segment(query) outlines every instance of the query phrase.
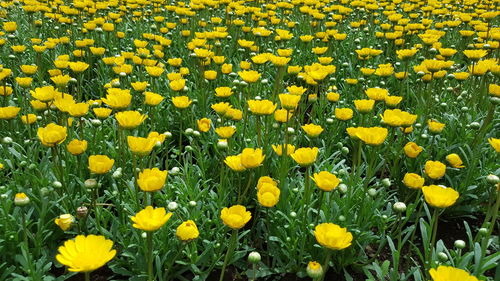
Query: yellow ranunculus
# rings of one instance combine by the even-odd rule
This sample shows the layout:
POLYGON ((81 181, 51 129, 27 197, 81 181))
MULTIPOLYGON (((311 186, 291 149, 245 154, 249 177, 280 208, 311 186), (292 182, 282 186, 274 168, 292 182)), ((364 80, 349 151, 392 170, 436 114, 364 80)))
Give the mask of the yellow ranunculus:
POLYGON ((352 119, 353 115, 353 110, 349 108, 335 108, 335 117, 340 120, 345 121, 352 119))
POLYGON ((15 118, 21 109, 20 107, 10 106, 6 106, 8 107, 0 107, 0 120, 9 120, 15 118))
POLYGON ((52 101, 55 97, 55 95, 59 92, 52 86, 45 86, 43 87, 35 88, 35 90, 34 91, 30 91, 32 97, 42 102, 46 103, 52 101))
POLYGON ((403 149, 405 154, 410 158, 416 158, 423 150, 424 149, 416 144, 417 143, 412 142, 408 142, 404 147, 403 149))
POLYGON ((88 158, 88 167, 91 172, 97 174, 103 174, 108 172, 112 168, 114 164, 114 160, 105 155, 93 155, 88 158))
POLYGON ((253 83, 257 81, 260 78, 261 74, 256 71, 252 70, 245 70, 243 71, 239 71, 238 74, 245 82, 249 83, 253 83))
POLYGON ((294 153, 290 154, 290 155, 295 162, 301 166, 305 167, 308 166, 312 165, 316 160, 318 153, 319 149, 317 147, 313 147, 311 148, 300 148, 295 150, 294 153))
POLYGON ((454 153, 447 155, 446 158, 447 162, 454 168, 464 168, 463 162, 458 154, 454 153))
POLYGON ((452 188, 445 187, 436 185, 430 185, 428 186, 423 186, 422 191, 424 195, 425 201, 430 205, 437 208, 445 208, 450 206, 454 204, 459 197, 459 193, 452 188))
POLYGON ((235 205, 229 208, 226 207, 221 210, 221 216, 220 216, 224 224, 233 229, 239 229, 245 226, 245 225, 251 218, 251 212, 247 211, 245 207, 240 205, 235 205))
POLYGON ((57 225, 64 231, 68 230, 74 222, 75 221, 74 217, 70 214, 65 214, 61 215, 57 218, 54 221, 56 225, 57 225))
POLYGON ((385 140, 388 134, 388 130, 385 128, 380 127, 376 127, 364 128, 361 127, 356 130, 355 135, 361 140, 368 145, 377 146, 383 143, 385 140))
POLYGON ((188 242, 193 240, 199 237, 199 231, 194 221, 191 220, 187 220, 182 223, 177 227, 176 231, 176 235, 181 241, 188 242))
POLYGON ((64 244, 58 248, 58 253, 56 257, 57 261, 66 266, 68 266, 68 270, 72 272, 91 272, 103 266, 116 255, 116 250, 112 250, 113 245, 113 241, 107 239, 103 236, 90 235, 86 236, 82 235, 78 235, 74 240, 67 240, 64 244))
POLYGON ((147 117, 148 116, 140 113, 141 112, 135 111, 123 111, 115 114, 115 117, 118 122, 120 127, 124 129, 133 129, 139 126, 147 117))
POLYGON ((497 153, 500 153, 500 139, 496 138, 489 138, 488 141, 493 148, 497 153))
POLYGON ((232 137, 236 131, 236 128, 232 126, 226 126, 224 127, 219 127, 215 129, 215 131, 218 136, 223 139, 228 139, 232 137))
POLYGON ((130 94, 130 90, 126 89, 124 90, 116 88, 108 88, 106 98, 102 98, 102 101, 109 106, 114 109, 122 109, 127 108, 130 104, 132 99, 132 95, 130 94))
POLYGON ((245 166, 242 165, 241 160, 241 154, 239 155, 231 156, 227 156, 224 161, 225 164, 232 170, 238 172, 244 171, 246 170, 245 166))
POLYGON ((192 102, 192 100, 190 100, 188 96, 179 96, 177 97, 172 97, 172 101, 175 107, 180 109, 184 109, 190 106, 192 102))
POLYGON ((464 270, 456 268, 449 266, 445 266, 441 265, 436 269, 433 268, 429 270, 429 273, 432 279, 432 281, 478 281, 479 279, 474 276, 469 274, 469 273, 464 270))
POLYGON ((315 138, 319 136, 324 130, 320 125, 312 124, 306 124, 302 126, 301 127, 307 135, 307 136, 311 138, 315 138))
POLYGON ((333 174, 327 171, 322 171, 318 173, 314 173, 313 177, 311 177, 316 184, 321 190, 329 192, 336 188, 340 183, 340 180, 333 174))
POLYGON ((294 153, 295 149, 295 146, 290 144, 287 144, 285 148, 284 145, 278 144, 280 145, 272 145, 272 147, 274 151, 278 156, 282 156, 286 149, 286 155, 290 155, 290 154, 294 153))
POLYGON ((156 93, 150 92, 143 92, 145 98, 144 103, 147 105, 152 106, 156 106, 164 100, 164 97, 156 93))
POLYGON ((316 226, 314 232, 315 237, 317 241, 321 246, 334 250, 341 250, 346 248, 350 246, 352 242, 353 237, 351 233, 345 228, 341 228, 341 227, 335 224, 331 223, 323 223, 316 226))
POLYGON ((132 153, 136 154, 140 156, 144 156, 150 153, 156 144, 155 140, 151 138, 147 138, 131 136, 127 136, 127 142, 128 146, 132 153))
POLYGON ((173 213, 166 213, 165 208, 154 208, 151 206, 147 206, 146 208, 140 211, 130 218, 133 222, 133 227, 145 231, 150 232, 158 230, 162 226, 169 220, 173 213))
POLYGON ((38 128, 38 132, 37 133, 39 138, 43 145, 51 147, 61 143, 66 139, 67 135, 67 128, 62 126, 60 126, 54 123, 49 123, 46 127, 38 128))
POLYGON ((276 185, 268 183, 264 183, 258 190, 257 193, 257 197, 260 204, 265 207, 272 207, 276 205, 278 203, 280 194, 280 190, 276 185))
POLYGON ((208 132, 210 130, 211 124, 211 120, 207 118, 203 118, 197 121, 198 130, 201 132, 208 132))
POLYGON ((445 126, 445 124, 432 120, 428 120, 428 126, 431 133, 441 133, 445 126))
POLYGON ((284 109, 289 110, 295 110, 297 107, 302 96, 298 95, 284 94, 280 94, 279 97, 281 105, 284 109))
POLYGON ((430 160, 425 163, 425 168, 424 170, 427 176, 428 176, 432 179, 438 179, 442 178, 445 174, 446 170, 446 165, 445 165, 439 161, 432 161, 430 160))
POLYGON ((247 169, 255 168, 260 166, 264 160, 265 159, 265 155, 263 155, 262 151, 263 150, 259 148, 255 149, 249 148, 244 148, 241 154, 241 164, 247 169))
POLYGON ((67 150, 73 155, 79 155, 85 152, 87 148, 88 144, 89 143, 85 140, 83 140, 73 139, 73 140, 69 142, 67 146, 67 150))
POLYGON ((414 173, 406 173, 403 179, 403 183, 408 187, 414 189, 420 189, 424 185, 425 179, 419 175, 414 173))
POLYGON ((145 169, 139 173, 138 177, 137 182, 141 190, 149 192, 156 191, 160 190, 165 184, 167 178, 168 172, 160 170, 157 168, 150 169, 145 169))
POLYGON ((272 114, 275 110, 277 106, 276 104, 269 100, 249 100, 247 101, 249 109, 253 114, 258 115, 268 115, 272 114))

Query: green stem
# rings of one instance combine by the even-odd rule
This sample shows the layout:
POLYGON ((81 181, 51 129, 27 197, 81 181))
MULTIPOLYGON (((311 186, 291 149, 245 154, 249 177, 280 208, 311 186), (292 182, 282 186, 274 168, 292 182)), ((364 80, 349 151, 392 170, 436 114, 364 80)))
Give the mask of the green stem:
POLYGON ((90 272, 84 272, 85 281, 90 281, 90 272))
POLYGON ((333 251, 329 249, 327 249, 327 255, 325 259, 325 261, 323 267, 323 273, 321 277, 320 276, 319 281, 323 281, 328 270, 329 266, 329 262, 331 258, 332 253, 333 251))
POLYGON ((147 263, 148 277, 148 281, 150 281, 154 280, 153 267, 153 233, 151 232, 147 232, 147 257, 147 263))
POLYGON ((221 271, 221 275, 220 276, 219 281, 223 281, 225 272, 227 265, 236 246, 238 238, 238 229, 233 229, 230 240, 228 249, 225 257, 223 266, 221 271))

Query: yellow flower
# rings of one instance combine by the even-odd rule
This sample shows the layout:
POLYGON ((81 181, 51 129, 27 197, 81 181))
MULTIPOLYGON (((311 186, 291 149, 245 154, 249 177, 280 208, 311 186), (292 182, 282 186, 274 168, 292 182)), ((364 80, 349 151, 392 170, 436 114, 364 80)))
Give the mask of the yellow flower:
POLYGON ((320 125, 311 124, 307 124, 302 126, 301 127, 307 135, 307 136, 311 138, 315 138, 319 136, 324 130, 320 125))
POLYGON ((321 246, 334 250, 341 250, 346 248, 350 246, 352 242, 353 237, 351 233, 345 228, 341 228, 341 227, 335 224, 331 223, 323 223, 316 226, 314 232, 315 237, 317 241, 321 246))
POLYGON ((297 149, 291 154, 290 155, 295 162, 301 166, 305 167, 308 166, 312 165, 316 160, 318 153, 319 149, 317 147, 314 147, 310 148, 301 148, 297 149))
POLYGON ((126 129, 133 129, 139 126, 147 117, 148 116, 140 113, 141 112, 135 111, 123 111, 115 114, 115 117, 121 128, 126 129))
POLYGON ((58 91, 52 86, 45 86, 43 87, 37 88, 36 87, 34 91, 30 91, 32 97, 42 102, 46 103, 52 101, 58 91))
POLYGON ((236 131, 236 128, 232 126, 227 126, 225 127, 220 127, 215 129, 215 131, 220 138, 224 139, 228 139, 232 137, 236 131))
POLYGON ((208 80, 215 80, 217 76, 217 72, 212 70, 208 70, 204 72, 204 78, 208 80))
POLYGON ((421 189, 425 181, 424 178, 417 174, 413 173, 406 173, 403 179, 403 183, 408 187, 414 189, 421 189))
POLYGON ((72 272, 91 272, 101 267, 111 260, 116 254, 116 250, 112 250, 113 242, 107 239, 103 236, 90 235, 86 236, 82 235, 78 235, 74 240, 67 240, 64 244, 58 248, 58 253, 56 257, 57 261, 64 265, 69 267, 68 270, 72 272))
POLYGON ((107 108, 93 108, 93 111, 98 118, 103 119, 107 118, 112 112, 112 110, 107 108))
POLYGON ((38 69, 39 68, 35 65, 21 65, 20 67, 22 72, 27 75, 32 75, 36 73, 38 69))
POLYGON ((368 113, 372 111, 375 103, 375 101, 370 99, 366 100, 367 99, 364 99, 360 100, 354 100, 354 104, 357 110, 361 113, 368 113))
POLYGON ((494 138, 489 138, 488 140, 490 144, 494 149, 497 153, 500 153, 500 139, 494 138))
POLYGON ((385 100, 386 96, 388 96, 388 91, 387 89, 375 88, 369 88, 365 90, 365 93, 368 97, 369 98, 376 101, 381 101, 385 100))
POLYGON ((378 146, 384 142, 388 134, 388 130, 386 128, 378 127, 372 127, 368 128, 358 128, 355 133, 356 136, 366 144, 374 146, 378 146))
POLYGON ((181 241, 188 242, 193 240, 199 237, 199 231, 194 221, 190 220, 188 220, 183 222, 177 227, 176 231, 176 235, 181 241))
POLYGON ((478 281, 479 279, 474 276, 470 275, 469 273, 464 270, 456 268, 449 266, 443 266, 441 265, 436 269, 433 268, 429 270, 429 274, 431 275, 433 281, 459 281, 457 280, 464 281, 478 281))
POLYGON ((252 70, 245 70, 243 71, 239 71, 238 74, 245 82, 249 83, 253 83, 257 81, 261 76, 261 74, 256 71, 252 70))
POLYGON ((488 54, 488 51, 486 50, 464 50, 463 53, 466 57, 474 61, 478 60, 482 58, 488 54))
POLYGON ((132 98, 132 96, 129 89, 124 90, 115 88, 109 88, 108 90, 107 88, 107 93, 106 98, 102 98, 102 101, 109 106, 114 109, 123 109, 129 106, 131 102, 132 98))
POLYGON ((388 105, 390 107, 395 107, 401 102, 403 98, 399 96, 386 96, 385 101, 386 105, 388 105))
POLYGON ((197 121, 198 130, 201 132, 208 132, 210 130, 211 124, 211 120, 207 118, 203 118, 197 121))
POLYGON ((88 158, 88 167, 91 172, 97 174, 104 174, 108 172, 112 168, 114 164, 114 160, 105 155, 93 155, 88 158))
POLYGON ((66 139, 67 135, 67 128, 62 126, 60 126, 54 123, 49 123, 46 127, 38 128, 38 129, 37 133, 39 138, 43 145, 47 146, 52 147, 63 142, 66 139))
POLYGON ((66 86, 69 82, 71 78, 69 75, 57 75, 50 78, 56 85, 56 86, 61 88, 66 86))
POLYGON ((138 177, 137 182, 141 190, 149 192, 160 190, 165 184, 168 173, 167 171, 163 171, 156 168, 150 169, 145 169, 139 173, 138 177))
POLYGON ((156 231, 168 221, 172 215, 172 213, 166 213, 165 208, 154 208, 151 206, 147 206, 146 208, 135 214, 136 215, 130 218, 134 222, 133 227, 139 229, 149 232, 156 231))
POLYGON ((81 140, 81 141, 77 139, 73 139, 72 141, 68 143, 67 148, 68 151, 73 155, 79 155, 85 152, 87 148, 88 144, 89 143, 85 140, 81 140))
POLYGON ((20 107, 8 106, 6 107, 0 107, 0 120, 9 120, 15 118, 21 109, 20 107))
POLYGON ((74 217, 70 214, 65 214, 61 215, 57 218, 54 221, 56 225, 57 225, 64 231, 68 230, 74 222, 75 221, 74 217))
POLYGON ((382 121, 386 124, 393 127, 408 127, 415 123, 417 116, 404 111, 399 110, 401 109, 396 109, 392 110, 388 109, 386 110, 385 110, 383 115, 381 115, 382 121))
POLYGON ((132 87, 135 91, 142 92, 144 92, 147 86, 148 86, 148 82, 146 81, 142 82, 139 81, 135 82, 130 83, 132 87))
POLYGON ((170 81, 169 84, 170 88, 174 91, 180 91, 184 89, 186 82, 186 80, 184 79, 175 79, 177 80, 170 81))
POLYGON ((78 73, 84 72, 89 66, 90 65, 84 62, 79 61, 77 62, 70 62, 69 65, 70 68, 73 72, 78 73))
POLYGON ((340 97, 340 94, 333 92, 328 92, 326 95, 327 100, 332 102, 336 102, 339 101, 340 97))
POLYGON ((300 95, 304 94, 307 90, 308 89, 300 86, 292 85, 287 87, 288 92, 292 95, 300 95))
POLYGON ((224 224, 228 226, 233 229, 239 229, 245 226, 245 225, 251 218, 251 212, 247 211, 245 207, 240 205, 235 205, 228 208, 226 207, 221 210, 221 216, 220 216, 224 224))
POLYGON ((430 132, 435 133, 441 133, 445 126, 445 124, 432 120, 429 119, 428 121, 428 125, 430 132))
POLYGON ((272 207, 276 205, 278 203, 280 194, 280 189, 275 185, 269 183, 265 183, 258 189, 257 193, 257 197, 260 204, 265 207, 272 207))
POLYGON ((241 155, 236 155, 234 156, 227 156, 224 161, 225 164, 232 170, 238 172, 244 171, 247 169, 242 165, 241 160, 241 155))
POLYGON ((445 165, 439 161, 435 161, 428 160, 425 164, 425 170, 424 170, 427 176, 428 176, 432 179, 438 179, 442 178, 445 174, 446 170, 446 165, 445 165))
POLYGON ((422 191, 424 195, 425 201, 430 205, 437 208, 445 208, 450 206, 454 204, 459 197, 459 193, 452 188, 445 187, 436 185, 431 185, 429 186, 423 186, 422 191))
POLYGON ((81 117, 87 114, 89 108, 89 104, 85 103, 77 103, 70 105, 68 111, 69 114, 74 117, 81 117))
POLYGON ((144 156, 150 153, 156 144, 156 142, 154 139, 150 138, 137 137, 133 136, 128 136, 127 139, 128 146, 132 153, 136 154, 140 156, 144 156))
POLYGON ((224 98, 231 96, 233 93, 231 88, 229 87, 217 87, 215 90, 215 96, 219 97, 224 98))
POLYGON ((7 32, 12 33, 16 31, 17 29, 17 23, 12 21, 8 22, 4 22, 3 25, 3 29, 7 32))
POLYGON ((272 114, 275 110, 277 106, 276 104, 269 100, 248 100, 247 102, 250 110, 253 114, 258 115, 268 115, 272 114))
MULTIPOLYGON (((28 88, 30 87, 33 80, 33 78, 29 77, 16 77, 15 79, 17 84, 21 87, 24 88, 28 88)), ((3 88, 4 87, 0 88, 0 95, 5 95, 5 93, 3 93, 3 88)))
POLYGON ((313 177, 311 177, 316 184, 321 190, 329 192, 336 188, 340 183, 340 180, 333 174, 327 171, 322 171, 319 173, 314 173, 313 177))
POLYGON ((353 115, 353 110, 349 108, 335 108, 335 117, 340 120, 345 121, 352 119, 353 115))
MULTIPOLYGON (((272 145, 272 147, 274 151, 278 156, 282 156, 283 153, 285 148, 284 146, 280 144, 281 145, 272 145)), ((290 155, 290 154, 294 153, 295 149, 295 146, 290 144, 287 144, 286 147, 286 155, 290 155)))
POLYGON ((297 107, 302 96, 298 95, 284 94, 280 94, 279 97, 281 104, 282 107, 287 110, 295 110, 297 107))
POLYGON ((29 114, 21 116, 21 119, 24 124, 32 124, 37 121, 37 116, 34 114, 29 114))
POLYGON ((446 158, 447 162, 454 168, 464 168, 463 162, 458 154, 453 153, 446 156, 446 158))
POLYGON ((244 148, 241 154, 241 164, 247 169, 255 168, 260 166, 264 160, 266 156, 262 154, 262 149, 258 148, 256 149, 248 148, 244 148))
POLYGON ((423 150, 424 149, 416 144, 417 143, 412 142, 408 142, 403 148, 405 155, 411 158, 416 158, 423 150))
POLYGON ((180 109, 184 109, 188 107, 192 103, 192 99, 191 101, 188 96, 179 96, 177 97, 172 97, 172 101, 175 107, 180 109))
POLYGON ((293 115, 292 112, 288 111, 284 109, 279 109, 274 112, 274 118, 277 122, 284 123, 288 122, 292 116, 293 115))
POLYGON ((156 93, 145 91, 147 92, 143 92, 145 98, 144 103, 147 105, 151 106, 155 106, 159 104, 160 102, 164 100, 164 97, 156 93))

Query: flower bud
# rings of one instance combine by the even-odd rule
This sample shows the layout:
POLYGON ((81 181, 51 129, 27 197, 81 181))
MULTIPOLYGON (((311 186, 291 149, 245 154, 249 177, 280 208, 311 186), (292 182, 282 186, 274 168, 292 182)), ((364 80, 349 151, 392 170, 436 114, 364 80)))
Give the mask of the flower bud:
POLYGON ((90 189, 92 189, 96 187, 97 185, 97 180, 95 179, 89 179, 85 180, 84 184, 85 188, 90 189))
POLYGON ((393 209, 395 212, 402 213, 406 211, 406 204, 403 202, 397 202, 393 204, 393 209))
POLYGON ((258 252, 254 251, 250 253, 248 257, 248 261, 251 263, 255 264, 260 262, 261 260, 261 256, 258 252))
POLYGON ((478 232, 480 233, 478 234, 485 235, 488 233, 488 229, 483 227, 481 228, 480 228, 478 232))
POLYGON ((62 187, 62 183, 58 181, 54 181, 52 184, 53 187, 56 188, 61 188, 62 187))
POLYGON ((173 167, 170 171, 169 174, 174 175, 175 175, 179 174, 180 170, 181 169, 177 167, 173 167))
POLYGON ((115 170, 117 171, 113 172, 112 177, 115 179, 117 179, 121 177, 122 175, 122 174, 121 170, 115 170))
POLYGON ((339 184, 338 188, 340 192, 340 193, 344 194, 346 193, 348 188, 347 189, 347 185, 343 184, 339 184))
POLYGON ((290 134, 294 134, 295 132, 294 128, 290 127, 287 128, 287 133, 290 134))
POLYGON ((472 122, 471 124, 470 122, 470 128, 474 129, 476 130, 480 128, 480 123, 476 122, 472 122))
POLYGON ((448 259, 448 255, 447 257, 446 253, 443 252, 439 252, 437 256, 438 256, 438 259, 442 262, 446 262, 448 259))
POLYGON ((343 155, 347 155, 349 152, 349 148, 347 147, 342 147, 341 151, 343 155))
POLYGON ((76 215, 78 219, 81 219, 87 216, 88 212, 88 208, 85 206, 82 206, 78 207, 76 211, 76 215))
POLYGON ((290 215, 293 219, 294 218, 297 216, 297 213, 292 211, 291 213, 290 211, 290 215))
POLYGON ((496 184, 500 181, 500 178, 498 176, 491 174, 487 176, 486 179, 489 182, 487 183, 496 184))
POLYGON ((193 207, 195 207, 197 204, 197 202, 195 201, 189 201, 189 205, 193 207))
POLYGON ((224 149, 228 148, 228 144, 227 140, 223 139, 225 140, 219 140, 217 144, 217 147, 223 149, 224 149))
POLYGON ((346 219, 346 217, 342 215, 341 214, 338 218, 338 219, 340 222, 344 222, 346 219))
POLYGON ((13 142, 12 138, 8 137, 4 137, 2 140, 3 143, 6 144, 11 144, 13 142))
POLYGON ((172 201, 173 202, 169 202, 167 206, 169 210, 170 211, 174 211, 178 208, 178 204, 176 202, 172 201))
POLYGON ((306 270, 307 273, 310 278, 315 279, 316 279, 322 276, 323 274, 323 270, 321 264, 317 262, 313 261, 309 262, 307 267, 306 270))
POLYGON ((369 188, 367 192, 369 196, 374 197, 377 195, 377 190, 373 188, 369 188))
POLYGON ((454 242, 454 246, 458 249, 464 249, 466 246, 466 242, 462 240, 457 240, 454 242))
POLYGON ((14 204, 17 206, 24 206, 30 203, 30 200, 28 196, 24 193, 17 193, 15 196, 14 200, 14 204))
POLYGON ((388 187, 392 186, 391 185, 391 182, 389 178, 384 178, 381 182, 383 186, 388 187))

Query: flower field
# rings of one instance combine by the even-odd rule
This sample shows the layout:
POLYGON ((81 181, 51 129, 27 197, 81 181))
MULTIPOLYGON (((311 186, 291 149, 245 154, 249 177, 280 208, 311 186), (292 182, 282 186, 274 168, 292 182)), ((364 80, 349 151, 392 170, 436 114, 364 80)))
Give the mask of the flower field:
POLYGON ((193 0, 189 2, 156 0, 0 1, 0 280, 260 280, 449 281, 500 280, 498 211, 500 206, 500 17, 499 0, 241 0, 193 0))

